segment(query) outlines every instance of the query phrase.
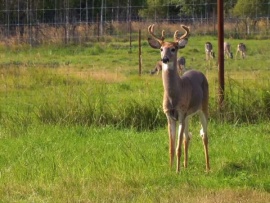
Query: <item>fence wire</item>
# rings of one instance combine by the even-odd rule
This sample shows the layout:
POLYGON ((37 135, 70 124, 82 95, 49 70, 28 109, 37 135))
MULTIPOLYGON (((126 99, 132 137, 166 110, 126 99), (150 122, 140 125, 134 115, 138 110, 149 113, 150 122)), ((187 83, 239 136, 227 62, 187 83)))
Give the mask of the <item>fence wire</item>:
MULTIPOLYGON (((184 12, 181 5, 177 6, 170 1, 164 1, 163 5, 152 5, 147 5, 145 2, 141 5, 128 1, 125 3, 111 3, 103 0, 99 4, 95 1, 82 0, 78 1, 67 0, 61 1, 57 0, 45 1, 17 0, 11 1, 7 0, 3 0, 0 4, 0 39, 3 41, 12 39, 18 43, 40 44, 53 42, 70 43, 83 43, 89 41, 99 41, 104 36, 127 38, 129 34, 134 34, 138 32, 138 25, 148 22, 165 23, 177 24, 178 23, 184 23, 193 27, 193 34, 217 34, 217 25, 216 3, 209 3, 209 1, 198 1, 188 2, 184 5, 192 10, 184 12)), ((235 5, 237 1, 228 1, 225 6, 226 10, 224 21, 225 32, 236 38, 257 34, 257 35, 268 36, 269 30, 270 2, 262 2, 260 7, 252 13, 253 17, 249 17, 244 14, 235 18, 230 9, 235 5), (263 13, 260 8, 265 8, 263 13)), ((249 4, 250 8, 252 8, 253 4, 249 4)))

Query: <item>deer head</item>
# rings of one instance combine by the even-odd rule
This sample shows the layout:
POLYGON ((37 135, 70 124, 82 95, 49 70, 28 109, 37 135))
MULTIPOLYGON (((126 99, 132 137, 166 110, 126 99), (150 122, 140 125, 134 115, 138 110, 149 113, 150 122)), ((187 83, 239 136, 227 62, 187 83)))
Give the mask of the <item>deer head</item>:
POLYGON ((175 31, 174 36, 174 42, 165 42, 164 30, 162 31, 162 35, 161 37, 157 37, 154 33, 154 24, 153 24, 148 27, 148 31, 152 38, 148 38, 148 42, 151 47, 155 49, 160 49, 161 53, 161 59, 164 64, 168 63, 172 61, 176 62, 177 58, 177 53, 178 49, 180 49, 184 48, 188 41, 189 29, 187 26, 183 25, 180 26, 185 30, 185 33, 180 37, 178 37, 178 30, 175 31))

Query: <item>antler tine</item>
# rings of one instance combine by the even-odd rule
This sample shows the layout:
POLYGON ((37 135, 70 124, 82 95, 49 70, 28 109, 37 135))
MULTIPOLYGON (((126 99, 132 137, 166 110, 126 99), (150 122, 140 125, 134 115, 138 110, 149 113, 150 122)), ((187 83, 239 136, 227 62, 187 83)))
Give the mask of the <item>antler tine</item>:
POLYGON ((189 27, 185 26, 186 25, 181 25, 181 27, 185 30, 185 34, 184 34, 180 37, 177 36, 179 31, 177 30, 175 31, 174 36, 174 40, 177 41, 178 41, 185 38, 189 35, 190 32, 189 27))
POLYGON ((154 33, 154 24, 153 24, 149 26, 148 29, 149 34, 160 43, 162 43, 163 42, 165 38, 164 37, 164 29, 162 32, 162 37, 161 38, 157 37, 154 33))
POLYGON ((180 31, 176 30, 174 34, 174 40, 176 41, 180 40, 178 38, 178 32, 180 31))

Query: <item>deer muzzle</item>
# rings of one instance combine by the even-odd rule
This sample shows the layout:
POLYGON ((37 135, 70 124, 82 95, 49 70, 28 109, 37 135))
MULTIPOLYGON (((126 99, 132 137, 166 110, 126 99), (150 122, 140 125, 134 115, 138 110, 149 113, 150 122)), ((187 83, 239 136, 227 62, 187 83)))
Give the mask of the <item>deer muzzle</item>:
POLYGON ((165 56, 165 57, 162 58, 162 62, 166 64, 167 63, 169 62, 169 58, 165 56))

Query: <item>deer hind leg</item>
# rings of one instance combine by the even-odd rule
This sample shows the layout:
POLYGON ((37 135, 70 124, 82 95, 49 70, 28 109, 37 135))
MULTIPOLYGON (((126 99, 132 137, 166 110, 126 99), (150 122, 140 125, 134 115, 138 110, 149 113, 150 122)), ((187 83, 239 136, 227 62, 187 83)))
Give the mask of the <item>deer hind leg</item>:
POLYGON ((179 72, 179 75, 183 75, 186 71, 185 65, 179 65, 179 70, 178 68, 179 72))
POLYGON ((188 162, 188 156, 189 142, 191 137, 191 133, 189 131, 188 118, 186 118, 185 121, 184 137, 184 142, 183 140, 184 144, 184 167, 187 168, 188 162))
POLYGON ((178 69, 179 75, 183 75, 183 74, 185 70, 184 69, 184 65, 178 65, 178 69))
POLYGON ((246 56, 246 54, 243 50, 242 55, 243 60, 246 56))
POLYGON ((200 134, 202 138, 204 147, 205 157, 206 167, 206 171, 209 171, 210 169, 209 159, 208 148, 208 141, 207 128, 208 122, 207 117, 205 113, 201 111, 199 114, 202 126, 201 131, 200 129, 200 134))
POLYGON ((183 65, 181 66, 181 70, 182 76, 185 71, 186 73, 186 70, 185 65, 183 65))
POLYGON ((169 113, 167 115, 166 113, 168 123, 168 127, 169 143, 169 147, 170 163, 170 167, 172 168, 174 158, 175 154, 175 144, 176 128, 176 120, 173 119, 169 113))
POLYGON ((157 70, 156 69, 157 76, 159 74, 160 70, 160 68, 156 68, 157 70))

